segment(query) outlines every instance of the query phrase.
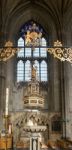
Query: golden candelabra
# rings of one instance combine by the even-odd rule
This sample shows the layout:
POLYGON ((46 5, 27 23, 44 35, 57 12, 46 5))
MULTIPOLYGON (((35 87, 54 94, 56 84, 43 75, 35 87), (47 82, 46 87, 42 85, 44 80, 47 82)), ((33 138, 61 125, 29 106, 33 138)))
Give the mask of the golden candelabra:
POLYGON ((7 139, 8 127, 9 115, 5 115, 5 128, 6 134, 5 132, 6 144, 6 150, 7 150, 7 139))
POLYGON ((9 119, 10 116, 8 115, 4 115, 5 123, 5 127, 6 133, 8 131, 9 119))
POLYGON ((9 119, 10 116, 8 115, 4 115, 5 123, 5 150, 9 149, 8 148, 8 139, 7 141, 8 135, 8 131, 9 119))

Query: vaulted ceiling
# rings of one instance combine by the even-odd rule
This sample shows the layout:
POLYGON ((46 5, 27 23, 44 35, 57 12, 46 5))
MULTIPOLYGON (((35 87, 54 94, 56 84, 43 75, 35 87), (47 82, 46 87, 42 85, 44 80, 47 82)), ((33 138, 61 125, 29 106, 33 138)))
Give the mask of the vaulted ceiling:
POLYGON ((69 32, 71 37, 71 33, 72 27, 71 28, 72 20, 72 0, 1 0, 0 3, 0 8, 1 6, 0 13, 0 28, 1 32, 8 33, 10 37, 12 35, 17 35, 18 31, 22 24, 23 24, 29 20, 32 19, 38 22, 42 25, 49 35, 56 39, 56 38, 60 38, 60 39, 64 37, 65 39, 69 32))

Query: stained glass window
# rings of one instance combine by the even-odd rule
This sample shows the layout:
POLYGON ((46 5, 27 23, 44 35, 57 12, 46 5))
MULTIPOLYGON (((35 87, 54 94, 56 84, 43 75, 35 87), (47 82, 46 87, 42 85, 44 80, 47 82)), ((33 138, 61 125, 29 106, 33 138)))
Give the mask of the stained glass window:
POLYGON ((48 72, 47 57, 47 50, 46 52, 47 42, 46 40, 43 36, 40 41, 40 46, 36 47, 35 46, 33 50, 32 47, 26 47, 25 42, 25 38, 23 36, 19 36, 21 37, 18 40, 18 44, 19 50, 17 54, 17 82, 23 81, 21 82, 29 81, 31 78, 31 74, 32 62, 33 62, 36 68, 36 79, 42 82, 43 81, 45 81, 45 83, 48 79, 48 72))

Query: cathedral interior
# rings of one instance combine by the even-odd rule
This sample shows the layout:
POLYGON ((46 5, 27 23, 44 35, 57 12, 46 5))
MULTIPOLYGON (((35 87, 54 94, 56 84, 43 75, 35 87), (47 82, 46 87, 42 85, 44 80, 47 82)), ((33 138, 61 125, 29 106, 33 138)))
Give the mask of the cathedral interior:
POLYGON ((39 150, 44 149, 55 150, 72 150, 72 78, 72 41, 72 0, 0 0, 0 149, 3 150, 13 149, 22 150, 39 150))

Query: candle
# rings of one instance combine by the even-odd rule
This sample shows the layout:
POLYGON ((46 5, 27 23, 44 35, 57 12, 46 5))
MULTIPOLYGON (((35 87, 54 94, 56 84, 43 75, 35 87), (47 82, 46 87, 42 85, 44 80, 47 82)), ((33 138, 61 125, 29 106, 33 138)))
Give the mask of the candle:
POLYGON ((9 134, 13 133, 12 132, 12 126, 13 125, 9 124, 9 134))
POLYGON ((8 108, 9 96, 9 88, 6 88, 6 110, 5 115, 8 116, 8 108))

